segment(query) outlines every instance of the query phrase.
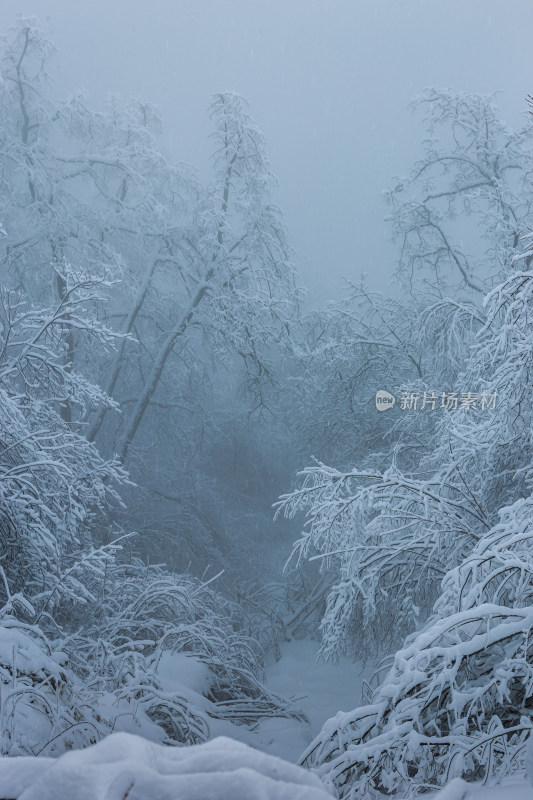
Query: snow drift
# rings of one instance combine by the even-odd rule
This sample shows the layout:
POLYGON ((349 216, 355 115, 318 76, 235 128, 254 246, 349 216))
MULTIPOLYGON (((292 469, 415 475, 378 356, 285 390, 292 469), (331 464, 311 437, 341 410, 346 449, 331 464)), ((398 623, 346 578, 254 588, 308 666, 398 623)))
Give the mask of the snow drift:
POLYGON ((317 777, 301 768, 255 750, 241 743, 221 737, 204 744, 182 747, 162 746, 127 733, 116 733, 87 749, 66 753, 57 759, 33 757, 0 758, 0 797, 21 800, 114 800, 173 800, 180 797, 189 800, 312 800, 326 800, 330 797, 317 777))

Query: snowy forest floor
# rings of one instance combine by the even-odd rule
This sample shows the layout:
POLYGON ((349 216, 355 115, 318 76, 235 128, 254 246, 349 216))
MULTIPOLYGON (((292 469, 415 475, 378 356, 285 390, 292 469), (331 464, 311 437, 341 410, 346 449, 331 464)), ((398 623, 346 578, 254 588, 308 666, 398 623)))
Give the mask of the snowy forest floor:
POLYGON ((363 680, 370 678, 374 667, 370 662, 364 666, 341 658, 336 664, 317 659, 320 643, 313 640, 303 639, 281 643, 281 658, 277 663, 272 656, 266 666, 266 686, 273 692, 294 701, 295 705, 302 710, 308 721, 304 722, 293 719, 275 717, 263 719, 252 729, 222 720, 210 720, 211 736, 227 736, 250 745, 262 751, 295 763, 307 746, 320 731, 325 721, 340 711, 347 711, 360 705, 363 680))
POLYGON ((289 698, 294 698, 296 705, 302 709, 308 720, 308 724, 290 720, 273 719, 260 722, 257 733, 260 743, 256 745, 266 752, 294 762, 321 729, 325 721, 340 711, 347 711, 361 704, 361 692, 363 680, 371 678, 373 670, 373 663, 361 664, 351 662, 347 659, 341 659, 335 664, 317 658, 319 642, 305 639, 281 643, 281 659, 277 662, 271 661, 266 670, 266 684, 271 691, 289 698))

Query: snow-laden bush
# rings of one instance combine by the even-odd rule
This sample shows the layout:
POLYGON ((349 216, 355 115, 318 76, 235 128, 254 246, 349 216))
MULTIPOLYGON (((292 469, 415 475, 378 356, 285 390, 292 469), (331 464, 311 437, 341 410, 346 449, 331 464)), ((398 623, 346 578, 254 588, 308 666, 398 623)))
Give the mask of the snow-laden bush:
POLYGON ((76 584, 83 589, 76 600, 71 599, 71 614, 63 613, 61 626, 46 609, 47 601, 40 596, 35 607, 19 593, 12 594, 2 572, 7 602, 0 612, 0 718, 2 722, 1 752, 11 755, 44 753, 48 756, 91 744, 114 730, 133 731, 167 744, 192 744, 205 741, 211 736, 210 720, 226 720, 238 724, 250 724, 261 718, 287 716, 301 718, 301 712, 265 688, 262 682, 262 653, 256 641, 249 634, 241 610, 193 577, 170 575, 160 568, 148 568, 140 563, 120 565, 112 558, 115 545, 92 552, 91 570, 85 573, 83 563, 78 564, 76 584))
POLYGON ((82 275, 66 264, 59 270, 67 288, 67 295, 50 307, 32 305, 20 294, 5 290, 0 297, 0 542, 10 585, 18 591, 43 596, 53 587, 58 587, 48 602, 50 611, 59 601, 76 595, 79 589, 67 576, 68 568, 91 543, 90 531, 119 500, 116 488, 125 482, 127 475, 115 459, 103 459, 97 449, 60 416, 65 402, 74 404, 83 412, 99 401, 108 402, 101 390, 73 371, 66 358, 66 339, 69 330, 75 330, 106 347, 113 346, 113 334, 96 320, 89 306, 102 299, 109 282, 104 279, 82 275))
POLYGON ((342 797, 356 796, 357 791, 398 791, 414 785, 421 789, 445 784, 451 777, 460 776, 470 781, 487 780, 523 768, 528 738, 533 726, 533 497, 502 510, 500 523, 481 539, 463 563, 449 572, 443 582, 443 592, 435 606, 435 613, 421 633, 411 637, 396 655, 391 669, 375 689, 366 691, 366 706, 331 719, 303 757, 304 763, 315 766, 335 784, 342 797))
MULTIPOLYGON (((146 567, 139 562, 112 566, 101 587, 104 597, 88 611, 93 615, 90 624, 82 626, 69 645, 76 671, 95 694, 114 698, 115 704, 124 714, 124 703, 134 704, 135 708, 160 728, 159 737, 170 743, 193 743, 207 740, 210 734, 209 718, 224 719, 245 725, 267 716, 301 717, 301 712, 263 686, 263 654, 240 608, 192 576, 170 574, 160 567, 146 567), (191 666, 202 679, 193 692, 187 678, 191 666)), ((112 727, 122 726, 119 719, 112 727)))
POLYGON ((99 725, 90 707, 84 702, 82 685, 70 668, 67 654, 48 638, 39 625, 24 621, 19 618, 36 619, 36 610, 19 594, 10 594, 3 570, 2 576, 8 600, 0 610, 0 749, 3 754, 16 755, 31 753, 38 754, 48 746, 50 754, 97 741, 106 729, 99 725))
POLYGON ((341 652, 351 655, 393 645, 418 623, 421 608, 428 612, 449 565, 458 562, 474 545, 477 539, 474 525, 479 521, 480 511, 463 489, 452 481, 443 484, 438 474, 433 480, 421 481, 403 474, 393 466, 386 472, 354 470, 345 473, 318 463, 302 472, 302 486, 289 495, 282 497, 279 507, 288 517, 307 509, 307 522, 301 537, 295 544, 293 554, 296 558, 319 557, 326 570, 337 574, 328 593, 326 610, 322 620, 323 638, 322 652, 329 657, 341 652))

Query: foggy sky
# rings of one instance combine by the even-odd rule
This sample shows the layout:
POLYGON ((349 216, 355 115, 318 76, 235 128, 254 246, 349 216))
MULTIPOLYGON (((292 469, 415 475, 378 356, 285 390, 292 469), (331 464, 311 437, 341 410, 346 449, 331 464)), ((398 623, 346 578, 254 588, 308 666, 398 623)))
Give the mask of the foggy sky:
POLYGON ((195 164, 205 177, 209 154, 207 106, 214 91, 236 90, 249 99, 251 114, 265 133, 270 161, 280 182, 275 197, 284 214, 302 283, 310 289, 314 303, 340 294, 343 274, 355 280, 363 270, 373 288, 389 289, 395 253, 390 241, 381 191, 390 186, 392 177, 405 175, 414 159, 420 155, 421 123, 407 108, 412 96, 433 85, 483 93, 503 90, 498 102, 508 122, 518 124, 526 106, 524 96, 533 90, 531 39, 533 32, 533 4, 532 0, 273 0, 0 0, 0 30, 5 33, 17 11, 38 16, 47 35, 58 47, 54 91, 58 97, 84 87, 92 105, 102 106, 109 92, 141 97, 158 105, 164 119, 166 144, 180 160, 195 164))

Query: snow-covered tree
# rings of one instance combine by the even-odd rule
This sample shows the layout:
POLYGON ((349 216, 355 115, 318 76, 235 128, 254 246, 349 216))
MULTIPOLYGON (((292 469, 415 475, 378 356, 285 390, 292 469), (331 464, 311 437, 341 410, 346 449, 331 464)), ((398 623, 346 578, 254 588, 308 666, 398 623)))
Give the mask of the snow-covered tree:
POLYGON ((161 120, 151 104, 112 97, 104 111, 93 111, 79 93, 61 102, 52 98, 49 74, 54 49, 34 20, 21 17, 5 42, 1 66, 0 109, 0 216, 9 235, 0 239, 1 281, 34 302, 50 306, 62 300, 67 290, 62 267, 67 261, 75 271, 110 281, 107 303, 91 306, 98 320, 121 334, 107 352, 98 351, 74 326, 67 325, 62 375, 67 383, 69 370, 104 388, 102 393, 120 404, 94 403, 83 408, 69 396, 67 384, 58 395, 58 407, 66 423, 78 427, 110 460, 116 453, 140 487, 128 495, 128 518, 120 521, 139 530, 138 546, 145 554, 148 538, 155 554, 185 569, 190 562, 200 575, 209 564, 227 562, 226 517, 216 511, 230 505, 215 488, 208 455, 226 422, 218 419, 215 393, 224 390, 243 428, 248 413, 268 414, 276 397, 272 389, 281 355, 287 354, 298 303, 291 255, 280 213, 271 199, 275 182, 265 154, 264 138, 249 116, 244 99, 230 93, 216 95, 212 104, 214 158, 212 183, 202 186, 194 170, 164 151, 159 140, 161 120))
POLYGON ((468 297, 482 297, 485 292, 509 272, 513 256, 521 252, 520 240, 529 230, 532 209, 529 182, 531 151, 533 142, 531 124, 526 124, 519 130, 513 130, 499 119, 494 97, 475 95, 449 90, 430 89, 413 101, 413 107, 424 112, 428 135, 424 144, 425 152, 406 178, 397 178, 395 186, 387 194, 394 234, 401 248, 398 272, 405 285, 419 293, 422 285, 428 297, 438 300, 460 292, 468 297))
POLYGON ((129 537, 113 529, 109 512, 122 502, 116 489, 128 479, 118 460, 104 460, 94 445, 61 417, 60 406, 66 392, 73 408, 94 407, 101 402, 114 403, 101 391, 64 364, 70 326, 94 343, 113 348, 116 338, 93 314, 94 304, 103 302, 107 282, 96 277, 86 278, 65 264, 62 274, 66 287, 65 297, 53 308, 37 307, 7 289, 3 297, 3 328, 0 355, 0 442, 0 530, 4 565, 0 565, 0 631, 2 712, 7 718, 0 747, 9 754, 55 752, 92 742, 116 728, 131 725, 169 743, 205 741, 210 735, 209 718, 249 723, 266 716, 299 716, 299 711, 268 691, 262 684, 263 655, 251 624, 239 608, 193 577, 177 575, 119 556, 129 537), (192 699, 186 684, 170 685, 160 667, 173 659, 190 660, 204 676, 204 694, 192 699), (27 735, 28 719, 39 721, 31 735, 27 735), (112 541, 102 546, 97 543, 102 538, 112 541))
POLYGON ((92 315, 91 307, 96 300, 101 300, 107 281, 81 275, 65 264, 60 273, 65 285, 65 296, 52 307, 37 307, 12 290, 4 289, 2 296, 2 328, 0 352, 1 408, 1 476, 0 483, 3 547, 7 557, 5 571, 17 590, 45 592, 58 581, 66 563, 92 541, 91 530, 119 499, 115 487, 124 483, 125 473, 116 460, 103 459, 97 449, 65 422, 60 415, 61 404, 68 402, 84 410, 101 402, 114 404, 103 392, 65 364, 65 355, 71 330, 89 337, 95 345, 113 346, 115 336, 92 315))
MULTIPOLYGON (((265 404, 264 392, 269 378, 271 349, 286 341, 288 325, 294 313, 296 296, 293 270, 279 211, 271 202, 272 175, 265 155, 263 136, 248 117, 243 99, 233 94, 221 94, 214 97, 211 109, 214 126, 216 180, 202 196, 189 224, 180 234, 177 246, 179 253, 174 276, 178 283, 169 327, 155 344, 151 366, 120 429, 116 446, 118 455, 124 459, 178 345, 181 359, 196 357, 190 352, 207 345, 219 363, 233 354, 240 356, 245 370, 244 382, 247 392, 252 394, 257 410, 265 404)), ((139 297, 135 303, 135 310, 142 301, 139 297)))
POLYGON ((229 393, 240 400, 231 420, 266 407, 279 353, 287 350, 298 297, 281 217, 271 200, 272 179, 261 136, 237 95, 217 95, 213 104, 216 151, 214 184, 204 189, 188 168, 175 163, 158 145, 159 118, 150 105, 113 99, 103 113, 90 111, 80 95, 62 103, 49 99, 47 64, 53 51, 34 20, 20 18, 5 46, 1 68, 0 183, 2 290, 0 345, 0 535, 2 546, 0 628, 3 753, 53 753, 92 742, 114 729, 128 726, 169 744, 202 742, 210 736, 210 719, 249 725, 266 716, 301 716, 298 710, 263 687, 263 653, 256 636, 259 626, 211 585, 213 569, 204 580, 170 571, 177 566, 216 565, 219 580, 225 568, 247 570, 247 563, 229 555, 226 526, 244 535, 247 528, 233 524, 243 500, 221 493, 205 466, 227 421, 215 405, 209 385, 225 386, 221 366, 227 367, 229 393), (146 549, 147 535, 160 538, 150 551, 169 567, 147 567, 135 555, 146 549), (196 690, 171 678, 175 665, 195 674, 196 690), (132 466, 138 483, 134 490, 123 465, 132 466), (30 737, 25 730, 29 718, 41 720, 30 737), (128 489, 136 502, 127 510, 122 499, 128 489), (150 452, 154 435, 163 443, 155 456, 150 452), (135 439, 136 457, 127 457, 135 439))
MULTIPOLYGON (((486 295, 480 311, 457 304, 459 327, 467 320, 469 345, 462 368, 455 369, 458 407, 442 408, 435 418, 434 446, 413 472, 401 472, 394 463, 385 471, 354 469, 342 472, 318 463, 303 472, 303 486, 281 500, 281 509, 290 514, 307 510, 308 522, 294 549, 299 558, 317 554, 336 575, 323 621, 323 650, 326 655, 371 645, 395 644, 387 630, 404 636, 414 629, 394 658, 383 665, 361 708, 330 720, 303 758, 306 764, 315 766, 333 782, 342 797, 405 790, 408 785, 426 790, 445 783, 453 774, 479 781, 522 768, 533 716, 531 576, 531 447, 530 436, 532 271, 522 271, 518 259, 512 273, 486 295)), ((443 310, 434 306, 424 317, 443 310)), ((446 304, 446 314, 454 307, 451 301, 446 304)))
MULTIPOLYGON (((393 426, 389 413, 377 416, 375 412, 375 391, 382 389, 394 391, 403 384, 422 378, 426 371, 425 358, 427 350, 417 339, 419 310, 413 302, 408 303, 368 291, 363 280, 357 285, 347 284, 345 297, 327 308, 307 313, 302 319, 294 356, 295 370, 289 381, 297 389, 291 403, 296 449, 306 459, 310 453, 319 452, 322 457, 343 466, 353 462, 354 457, 371 460, 374 465, 387 456, 394 439, 389 435, 393 426)), ((398 417, 393 413, 394 423, 398 417)))

